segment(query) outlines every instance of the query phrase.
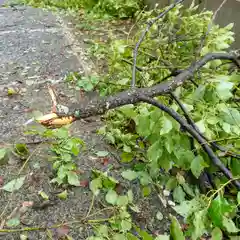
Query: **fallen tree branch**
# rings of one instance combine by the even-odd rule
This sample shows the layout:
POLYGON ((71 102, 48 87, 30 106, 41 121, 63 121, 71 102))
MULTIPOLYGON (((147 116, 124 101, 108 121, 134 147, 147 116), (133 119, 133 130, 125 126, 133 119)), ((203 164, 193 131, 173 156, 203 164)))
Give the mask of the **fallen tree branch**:
POLYGON ((157 107, 168 114, 182 126, 202 147, 203 149, 207 154, 211 160, 213 164, 221 170, 228 179, 232 179, 235 186, 240 190, 240 183, 233 178, 232 174, 224 165, 220 160, 215 154, 211 148, 202 136, 190 125, 176 112, 164 105, 160 103, 155 100, 144 96, 139 97, 141 101, 145 102, 157 107))
POLYGON ((221 53, 210 53, 206 55, 202 59, 197 62, 192 64, 189 68, 180 72, 177 76, 168 81, 160 83, 151 87, 145 88, 133 88, 119 93, 113 96, 106 97, 90 101, 86 105, 81 105, 81 103, 72 105, 68 108, 64 107, 63 109, 61 105, 57 105, 56 113, 59 117, 64 116, 71 116, 75 118, 75 120, 80 119, 87 118, 92 116, 104 114, 107 111, 124 105, 131 104, 139 103, 142 96, 150 97, 150 98, 162 95, 165 95, 173 91, 178 87, 182 85, 187 79, 193 76, 195 72, 202 68, 205 64, 209 62, 217 59, 224 60, 229 60, 233 62, 240 69, 240 64, 238 61, 237 56, 233 54, 221 53))
POLYGON ((144 31, 143 31, 141 36, 136 45, 133 52, 133 60, 132 77, 132 87, 135 87, 136 77, 136 70, 137 60, 138 50, 145 37, 147 33, 150 29, 154 23, 155 23, 161 18, 164 16, 177 5, 183 2, 185 0, 177 0, 179 1, 174 1, 174 3, 169 6, 166 10, 162 12, 155 18, 149 21, 148 20, 147 26, 144 31))

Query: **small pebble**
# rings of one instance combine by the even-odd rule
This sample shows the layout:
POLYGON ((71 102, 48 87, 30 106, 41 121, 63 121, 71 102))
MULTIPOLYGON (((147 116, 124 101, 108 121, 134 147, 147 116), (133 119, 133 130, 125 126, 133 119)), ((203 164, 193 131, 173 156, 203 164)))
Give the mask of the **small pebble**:
POLYGON ((163 190, 163 195, 166 197, 170 196, 170 191, 166 190, 163 190))
POLYGON ((169 205, 173 207, 176 205, 173 201, 169 200, 168 202, 168 206, 169 205))

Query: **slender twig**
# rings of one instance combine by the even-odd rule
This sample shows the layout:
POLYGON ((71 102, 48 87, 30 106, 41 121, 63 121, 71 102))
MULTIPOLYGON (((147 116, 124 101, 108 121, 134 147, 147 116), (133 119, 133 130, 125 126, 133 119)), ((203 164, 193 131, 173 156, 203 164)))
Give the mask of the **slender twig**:
MULTIPOLYGON (((145 102, 157 107, 168 114, 182 126, 193 138, 197 140, 197 141, 202 147, 209 157, 214 165, 219 168, 219 170, 223 172, 225 176, 229 179, 233 179, 232 173, 225 166, 215 154, 211 148, 202 136, 190 125, 176 112, 164 105, 160 103, 155 100, 150 98, 143 95, 140 97, 141 101, 145 102)), ((233 180, 234 185, 240 190, 240 184, 237 180, 233 180)))
POLYGON ((56 111, 57 101, 58 103, 57 99, 57 95, 54 90, 52 86, 48 85, 48 91, 52 101, 52 111, 55 112, 56 111))
POLYGON ((93 195, 92 198, 91 204, 89 208, 85 218, 89 218, 88 217, 90 214, 93 208, 95 199, 95 195, 93 195))
MULTIPOLYGON (((127 60, 128 59, 122 59, 122 61, 130 65, 132 65, 132 62, 127 60)), ((136 70, 140 71, 140 72, 144 70, 140 67, 136 66, 136 70)))
POLYGON ((235 102, 240 102, 240 98, 232 98, 232 101, 235 102))
POLYGON ((217 144, 213 141, 210 141, 207 137, 203 135, 194 122, 191 118, 186 109, 179 99, 174 95, 176 94, 171 93, 170 94, 175 101, 179 106, 182 111, 183 111, 184 115, 184 116, 189 124, 196 130, 201 137, 205 139, 205 141, 209 143, 213 148, 219 150, 227 155, 229 155, 233 157, 238 158, 240 159, 240 154, 234 153, 223 147, 217 144))
POLYGON ((198 56, 201 52, 207 38, 211 30, 214 23, 216 17, 218 13, 227 1, 228 0, 223 0, 219 6, 214 13, 211 20, 208 25, 206 33, 203 35, 200 43, 200 46, 197 52, 196 56, 198 56))
POLYGON ((163 17, 171 10, 177 5, 184 1, 185 0, 180 0, 176 1, 172 4, 164 11, 160 13, 157 17, 149 21, 148 20, 147 26, 140 37, 140 38, 137 43, 133 52, 133 60, 132 77, 132 87, 135 87, 136 77, 136 70, 137 60, 138 50, 146 35, 154 23, 156 23, 159 19, 163 17))

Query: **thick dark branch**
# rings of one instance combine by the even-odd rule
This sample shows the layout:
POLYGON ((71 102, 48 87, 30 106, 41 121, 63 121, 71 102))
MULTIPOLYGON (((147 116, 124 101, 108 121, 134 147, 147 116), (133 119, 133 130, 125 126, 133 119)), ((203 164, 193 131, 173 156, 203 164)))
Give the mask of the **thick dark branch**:
POLYGON ((194 72, 195 72, 204 66, 207 62, 218 59, 225 60, 230 60, 234 63, 240 68, 240 64, 238 61, 236 56, 234 55, 223 53, 214 53, 205 55, 202 59, 197 62, 193 64, 187 69, 182 71, 175 77, 170 80, 156 85, 148 88, 133 88, 129 90, 121 92, 113 96, 101 98, 99 99, 90 101, 87 105, 81 105, 80 103, 72 106, 66 112, 66 108, 64 111, 57 105, 57 114, 60 116, 74 116, 78 119, 91 117, 91 116, 104 114, 106 111, 125 105, 138 103, 143 95, 151 98, 156 96, 165 95, 173 91, 178 87, 182 85, 189 77, 193 76, 194 72))
POLYGON ((176 1, 172 4, 164 11, 160 13, 157 17, 152 20, 149 21, 145 30, 143 31, 141 36, 135 47, 134 51, 133 52, 133 60, 132 77, 132 87, 135 87, 136 76, 136 72, 137 58, 138 50, 145 37, 147 33, 150 29, 154 23, 155 23, 161 18, 164 16, 177 5, 185 0, 179 0, 177 1, 176 1))
MULTIPOLYGON (((211 188, 215 188, 215 185, 213 181, 211 181, 211 177, 209 173, 207 171, 203 171, 201 175, 199 177, 199 186, 202 192, 206 193, 208 186, 211 186, 211 188)), ((194 128, 199 134, 200 132, 197 128, 194 122, 191 118, 183 104, 182 104, 180 100, 174 93, 170 93, 172 98, 173 98, 183 112, 185 118, 188 124, 194 128)), ((197 150, 194 143, 194 138, 191 136, 189 136, 190 144, 191 149, 195 156, 197 156, 197 150)))
MULTIPOLYGON (((211 148, 202 136, 190 125, 177 113, 171 109, 164 105, 148 97, 143 96, 139 98, 142 101, 150 104, 157 107, 168 114, 182 126, 193 138, 197 140, 209 157, 214 165, 218 167, 224 174, 228 179, 233 179, 233 177, 231 173, 224 165, 220 160, 215 154, 211 148)), ((233 182, 236 187, 240 190, 240 184, 238 181, 234 180, 233 182)))

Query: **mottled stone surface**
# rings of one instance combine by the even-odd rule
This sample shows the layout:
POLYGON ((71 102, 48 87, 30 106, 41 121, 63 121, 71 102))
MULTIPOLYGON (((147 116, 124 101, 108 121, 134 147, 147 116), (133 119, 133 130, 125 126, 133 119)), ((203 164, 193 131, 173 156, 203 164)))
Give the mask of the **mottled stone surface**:
MULTIPOLYGON (((24 134, 25 127, 23 125, 32 115, 27 110, 33 109, 48 113, 51 108, 51 102, 47 89, 47 82, 55 84, 62 103, 67 104, 78 100, 75 88, 69 89, 64 80, 65 75, 71 71, 78 71, 86 75, 92 65, 85 56, 82 44, 83 33, 71 34, 71 25, 66 22, 58 15, 38 9, 27 7, 1 8, 0 10, 0 146, 9 146, 8 143, 26 143, 32 153, 38 147, 19 175, 25 175, 26 179, 23 186, 12 195, 0 189, 0 215, 6 206, 6 212, 0 217, 0 222, 12 213, 14 209, 25 201, 41 202, 43 200, 39 194, 40 189, 46 192, 50 198, 51 205, 44 208, 34 209, 29 209, 21 219, 20 227, 34 226, 41 227, 50 226, 57 223, 79 220, 87 214, 92 200, 92 194, 88 187, 67 187, 68 197, 64 202, 55 196, 64 189, 50 183, 54 173, 50 159, 49 144, 37 145, 34 138, 27 138, 24 134), (20 94, 9 96, 6 91, 12 89, 20 94), (78 36, 76 41, 75 36, 78 36)), ((126 185, 126 189, 132 188, 134 192, 134 200, 141 210, 140 216, 133 216, 139 226, 144 227, 148 226, 150 232, 158 231, 162 234, 169 229, 168 213, 173 210, 164 207, 154 191, 151 197, 142 199, 141 187, 134 183, 124 182, 120 176, 119 163, 116 159, 118 155, 95 132, 100 124, 96 119, 92 122, 76 122, 70 127, 71 132, 85 140, 87 148, 74 160, 83 172, 79 177, 86 182, 90 181, 90 176, 92 168, 106 171, 107 167, 93 154, 99 150, 111 152, 108 160, 111 167, 110 174, 121 181, 122 187, 126 185), (164 216, 163 222, 155 221, 156 211, 161 211, 164 216)), ((18 177, 19 170, 25 163, 18 158, 11 155, 7 165, 0 165, 0 177, 4 184, 18 177)), ((86 240, 88 236, 92 234, 91 226, 80 223, 71 226, 68 234, 76 240, 86 240)), ((43 240, 48 239, 46 231, 33 231, 26 234, 29 240, 43 240)), ((20 239, 20 233, 9 234, 1 233, 0 240, 15 240, 20 239)), ((97 201, 104 196, 99 196, 96 200, 91 213, 95 213, 104 207, 97 201)), ((98 219, 105 218, 110 214, 106 211, 102 211, 101 214, 91 216, 90 219, 98 219)), ((52 229, 53 239, 58 239, 56 230, 52 229)))
POLYGON ((4 139, 9 139, 10 135, 14 134, 23 123, 27 119, 28 115, 24 114, 24 109, 35 106, 33 108, 49 107, 46 98, 50 104, 50 99, 45 97, 46 89, 41 92, 41 89, 46 88, 47 82, 58 82, 62 83, 64 78, 68 72, 75 71, 81 71, 81 65, 78 58, 75 56, 62 28, 57 17, 50 12, 38 9, 27 7, 18 7, 14 8, 0 8, 0 99, 0 113, 1 119, 0 128, 0 132, 4 139), (21 95, 10 97, 6 95, 6 88, 15 88, 20 90, 21 95))

